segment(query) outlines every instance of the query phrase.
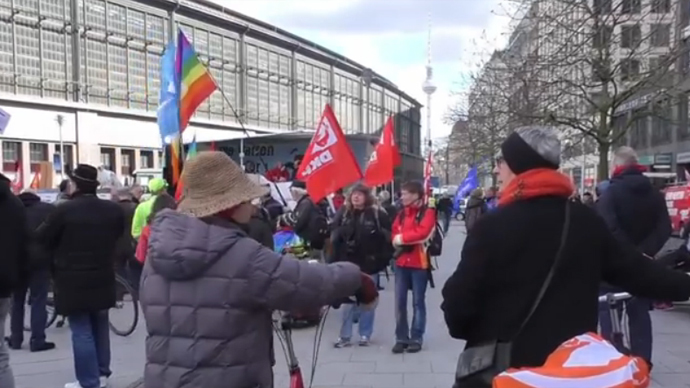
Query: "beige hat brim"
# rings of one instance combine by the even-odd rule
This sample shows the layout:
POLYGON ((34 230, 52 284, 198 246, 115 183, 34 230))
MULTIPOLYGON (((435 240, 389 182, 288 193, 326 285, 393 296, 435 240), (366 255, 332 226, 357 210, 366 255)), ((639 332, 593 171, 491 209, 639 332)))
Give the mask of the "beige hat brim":
POLYGON ((262 197, 270 193, 270 188, 260 186, 247 178, 243 185, 239 185, 226 193, 215 195, 209 195, 204 198, 192 198, 184 197, 178 205, 178 211, 198 218, 202 218, 216 214, 225 210, 233 208, 243 203, 252 201, 254 199, 262 197))

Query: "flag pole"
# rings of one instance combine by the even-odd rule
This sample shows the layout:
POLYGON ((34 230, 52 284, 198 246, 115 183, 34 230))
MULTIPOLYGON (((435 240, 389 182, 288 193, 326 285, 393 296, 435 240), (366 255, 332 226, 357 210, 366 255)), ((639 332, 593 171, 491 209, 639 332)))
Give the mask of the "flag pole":
MULTIPOLYGON (((213 80, 221 94, 223 98, 230 108, 233 114, 236 118, 245 136, 240 139, 240 153, 239 151, 240 164, 243 171, 245 171, 244 156, 245 158, 244 149, 244 141, 245 137, 249 138, 249 134, 235 108, 225 93, 218 85, 218 84, 209 71, 209 74, 213 80)), ((265 164, 262 157, 259 158, 262 159, 262 163, 265 164)))

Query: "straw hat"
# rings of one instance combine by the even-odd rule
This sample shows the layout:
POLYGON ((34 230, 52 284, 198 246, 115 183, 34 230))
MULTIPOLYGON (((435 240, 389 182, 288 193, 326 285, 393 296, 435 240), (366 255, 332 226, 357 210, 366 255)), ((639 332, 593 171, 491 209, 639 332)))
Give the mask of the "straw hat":
POLYGON ((181 179, 184 183, 184 196, 178 207, 178 211, 199 218, 209 216, 236 206, 267 194, 269 189, 254 182, 244 173, 240 167, 223 152, 215 151, 203 151, 185 164, 181 179))

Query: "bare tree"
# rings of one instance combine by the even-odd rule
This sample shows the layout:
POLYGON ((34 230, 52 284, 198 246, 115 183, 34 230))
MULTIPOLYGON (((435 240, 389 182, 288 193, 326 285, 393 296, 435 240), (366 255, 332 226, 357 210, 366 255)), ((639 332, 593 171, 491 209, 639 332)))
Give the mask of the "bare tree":
MULTIPOLYGON (((666 128, 670 125, 670 107, 677 92, 674 85, 678 84, 678 62, 685 51, 677 38, 677 19, 679 3, 669 0, 587 0, 533 0, 521 2, 520 20, 508 46, 503 52, 503 64, 510 84, 506 87, 494 88, 499 95, 491 95, 493 117, 499 111, 508 117, 509 124, 548 124, 558 127, 567 143, 579 148, 583 141, 586 152, 599 153, 598 178, 603 180, 608 174, 608 157, 611 146, 621 143, 630 130, 646 133, 646 121, 649 116, 666 121, 666 128)), ((491 79, 475 78, 476 83, 492 83, 491 79)))

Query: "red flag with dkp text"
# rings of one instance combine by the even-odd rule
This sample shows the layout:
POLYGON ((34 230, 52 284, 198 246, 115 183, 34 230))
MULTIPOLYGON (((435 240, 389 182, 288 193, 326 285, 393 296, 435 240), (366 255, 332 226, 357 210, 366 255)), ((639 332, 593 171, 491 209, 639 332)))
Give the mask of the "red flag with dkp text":
POLYGON ((303 159, 296 174, 298 180, 305 181, 309 195, 315 203, 330 194, 350 184, 362 179, 362 174, 359 166, 346 139, 331 107, 327 104, 318 125, 316 132, 307 148, 303 159))
POLYGON ((380 140, 371 155, 364 174, 364 178, 365 184, 371 187, 387 184, 394 180, 394 168, 400 164, 400 156, 394 140, 394 132, 392 118, 389 118, 382 132, 380 140))

